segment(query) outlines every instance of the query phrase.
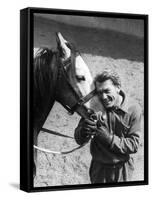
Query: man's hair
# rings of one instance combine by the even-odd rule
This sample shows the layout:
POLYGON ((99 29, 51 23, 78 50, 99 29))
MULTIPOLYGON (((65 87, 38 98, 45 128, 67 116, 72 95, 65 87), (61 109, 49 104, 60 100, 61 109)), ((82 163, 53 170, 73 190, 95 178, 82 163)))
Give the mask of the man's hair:
POLYGON ((121 87, 121 83, 119 75, 114 71, 110 70, 104 70, 102 73, 97 75, 94 80, 95 85, 95 87, 97 82, 101 83, 107 80, 111 80, 115 86, 120 87, 121 87))

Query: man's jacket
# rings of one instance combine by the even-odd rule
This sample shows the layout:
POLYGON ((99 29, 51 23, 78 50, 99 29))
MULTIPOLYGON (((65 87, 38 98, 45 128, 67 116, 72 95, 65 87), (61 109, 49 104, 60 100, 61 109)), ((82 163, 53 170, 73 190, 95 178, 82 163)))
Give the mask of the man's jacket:
MULTIPOLYGON (((91 141, 90 151, 91 151, 92 156, 93 160, 99 161, 100 162, 104 164, 116 164, 116 163, 128 161, 130 159, 130 155, 137 152, 139 145, 139 139, 141 135, 141 110, 140 106, 136 103, 131 100, 133 99, 126 99, 125 97, 123 104, 119 107, 118 107, 113 110, 109 111, 107 111, 107 125, 109 137, 112 138, 112 139, 108 145, 103 139, 100 134, 95 135, 91 141)), ((79 123, 77 128, 75 130, 75 137, 76 141, 78 144, 82 144, 88 141, 90 139, 89 138, 83 135, 82 127, 83 121, 85 119, 81 119, 79 123)))

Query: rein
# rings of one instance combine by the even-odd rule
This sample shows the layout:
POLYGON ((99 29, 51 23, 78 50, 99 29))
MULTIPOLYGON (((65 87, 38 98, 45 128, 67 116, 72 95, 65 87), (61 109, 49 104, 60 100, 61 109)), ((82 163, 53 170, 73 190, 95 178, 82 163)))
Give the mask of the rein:
MULTIPOLYGON (((78 102, 71 108, 70 107, 66 107, 66 108, 70 114, 73 114, 77 108, 78 106, 82 106, 88 101, 95 95, 95 90, 92 91, 87 95, 82 98, 80 98, 78 102)), ((88 142, 84 143, 83 145, 79 145, 79 146, 67 151, 54 151, 39 147, 35 145, 33 147, 38 150, 42 152, 48 153, 55 154, 65 155, 73 152, 85 146, 88 142)), ((74 139, 74 137, 68 136, 55 131, 49 130, 51 129, 41 128, 41 131, 51 134, 58 136, 64 137, 72 139, 74 139)))

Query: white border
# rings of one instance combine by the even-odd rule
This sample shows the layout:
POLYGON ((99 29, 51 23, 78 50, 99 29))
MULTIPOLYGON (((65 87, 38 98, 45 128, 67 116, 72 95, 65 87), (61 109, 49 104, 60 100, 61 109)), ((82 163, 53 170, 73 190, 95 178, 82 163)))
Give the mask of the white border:
MULTIPOLYGON (((112 1, 107 0, 103 1, 99 0, 87 1, 78 0, 74 1, 70 0, 50 0, 44 0, 46 1, 38 0, 33 1, 27 0, 17 0, 13 1, 5 0, 1 2, 0 22, 1 20, 0 41, 0 53, 1 57, 0 64, 0 89, 1 93, 0 104, 0 109, 1 113, 0 118, 1 125, 0 150, 0 189, 1 197, 8 199, 34 199, 38 200, 44 198, 45 200, 50 199, 74 199, 72 200, 97 198, 100 199, 115 199, 119 200, 137 199, 149 199, 152 193, 151 186, 152 186, 150 177, 150 186, 140 186, 116 188, 95 189, 87 190, 81 190, 50 192, 27 194, 17 189, 17 185, 19 184, 19 10, 28 6, 33 7, 64 8, 63 9, 92 10, 96 11, 117 12, 130 13, 149 14, 149 23, 150 27, 149 29, 150 33, 149 44, 152 44, 151 37, 152 33, 151 28, 151 20, 152 14, 150 1, 142 0, 112 1)), ((149 68, 149 74, 152 74, 150 66, 149 68)), ((148 102, 152 101, 151 94, 148 102)), ((152 113, 151 104, 149 113, 152 113)), ((151 85, 151 77, 150 75, 149 80, 151 85)), ((151 157, 150 159, 150 169, 151 167, 151 157)), ((149 133, 151 133, 151 125, 149 133)), ((150 136, 149 140, 152 141, 150 136)), ((150 47, 150 53, 151 51, 151 45, 150 47)))

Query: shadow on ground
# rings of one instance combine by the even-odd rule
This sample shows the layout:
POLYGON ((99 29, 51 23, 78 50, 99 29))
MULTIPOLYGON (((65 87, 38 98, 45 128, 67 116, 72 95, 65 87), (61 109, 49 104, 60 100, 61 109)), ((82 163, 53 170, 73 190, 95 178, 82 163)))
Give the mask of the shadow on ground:
POLYGON ((105 57, 110 57, 116 59, 127 59, 133 61, 144 62, 144 39, 134 36, 121 33, 114 31, 109 30, 95 29, 83 27, 78 27, 57 22, 40 18, 35 18, 34 23, 34 47, 46 46, 50 48, 56 48, 55 32, 61 32, 67 40, 74 43, 80 52, 93 55, 97 55, 105 57))
POLYGON ((9 183, 10 186, 18 190, 19 188, 19 184, 17 183, 9 183))

